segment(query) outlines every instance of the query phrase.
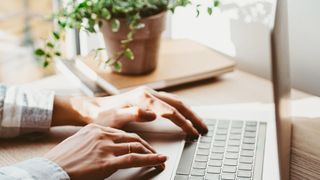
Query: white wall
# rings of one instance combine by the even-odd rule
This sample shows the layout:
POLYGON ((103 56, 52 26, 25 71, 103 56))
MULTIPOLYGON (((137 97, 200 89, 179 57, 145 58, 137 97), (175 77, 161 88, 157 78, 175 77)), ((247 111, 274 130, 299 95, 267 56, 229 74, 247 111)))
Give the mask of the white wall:
POLYGON ((292 77, 293 83, 296 88, 301 89, 307 92, 315 94, 320 96, 320 0, 289 0, 289 25, 290 49, 292 77))
MULTIPOLYGON (((266 78, 270 78, 270 62, 269 31, 273 17, 274 0, 221 0, 222 4, 219 10, 215 11, 213 16, 209 16, 204 13, 198 18, 195 17, 194 8, 178 9, 172 19, 172 27, 171 32, 173 37, 178 38, 189 38, 205 44, 210 47, 234 57, 237 61, 239 68, 244 70, 266 78)), ((293 86, 304 91, 320 96, 320 0, 288 0, 289 16, 289 35, 290 55, 293 86)))

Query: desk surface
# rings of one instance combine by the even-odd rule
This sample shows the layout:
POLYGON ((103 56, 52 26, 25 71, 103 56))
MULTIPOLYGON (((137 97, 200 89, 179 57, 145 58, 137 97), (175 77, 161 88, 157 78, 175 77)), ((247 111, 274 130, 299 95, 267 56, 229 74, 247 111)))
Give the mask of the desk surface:
MULTIPOLYGON (((227 74, 217 79, 210 79, 200 82, 184 85, 177 87, 168 89, 169 92, 175 93, 192 105, 209 105, 258 102, 267 103, 272 102, 272 87, 270 81, 265 80, 256 76, 240 71, 235 71, 235 72, 227 74)), ((36 156, 42 155, 55 145, 76 131, 78 129, 74 127, 58 127, 56 128, 52 128, 49 134, 44 137, 33 138, 27 137, 9 140, 0 140, 0 166, 6 165, 36 156)), ((312 133, 305 133, 308 129, 313 128, 312 124, 300 123, 304 121, 300 121, 296 124, 300 124, 296 131, 294 125, 292 151, 293 153, 292 158, 293 160, 291 168, 295 171, 292 173, 292 179, 301 179, 301 177, 320 177, 319 172, 314 171, 314 168, 306 173, 306 165, 299 163, 301 158, 308 158, 308 161, 315 163, 320 163, 320 153, 309 146, 312 142, 317 149, 320 149, 320 143, 316 141, 316 136, 320 134, 313 129, 312 133), (307 142, 303 137, 307 137, 306 136, 310 138, 307 142)), ((300 99, 311 96, 310 95, 294 90, 293 93, 293 99, 300 99)), ((57 78, 53 79, 57 84, 62 83, 67 84, 68 82, 61 75, 57 75, 57 78)))

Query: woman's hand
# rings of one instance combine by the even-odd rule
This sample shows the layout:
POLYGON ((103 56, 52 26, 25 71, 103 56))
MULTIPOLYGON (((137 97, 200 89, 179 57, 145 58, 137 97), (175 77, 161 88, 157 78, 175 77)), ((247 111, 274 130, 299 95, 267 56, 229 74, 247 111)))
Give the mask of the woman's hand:
POLYGON ((65 170, 72 179, 103 179, 108 177, 119 169, 135 167, 155 166, 163 170, 164 166, 163 163, 167 160, 166 156, 156 154, 153 148, 136 134, 126 133, 120 130, 115 129, 98 125, 90 124, 83 128, 74 135, 68 138, 48 152, 44 157, 56 163, 65 170))
POLYGON ((116 128, 121 128, 130 121, 143 122, 156 120, 157 115, 170 120, 190 135, 196 136, 200 133, 207 133, 207 127, 203 122, 188 106, 175 96, 171 94, 163 92, 158 92, 146 87, 141 87, 134 90, 118 95, 98 98, 82 97, 74 97, 67 100, 56 98, 53 117, 53 125, 70 124, 79 124, 96 123, 104 126, 108 126, 116 128), (68 124, 65 119, 70 119, 68 124))

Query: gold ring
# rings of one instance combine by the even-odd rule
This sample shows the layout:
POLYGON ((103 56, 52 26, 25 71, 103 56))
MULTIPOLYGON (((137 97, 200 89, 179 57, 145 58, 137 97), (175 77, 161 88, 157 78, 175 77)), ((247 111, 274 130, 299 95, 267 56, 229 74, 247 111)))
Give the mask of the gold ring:
POLYGON ((128 152, 130 155, 131 151, 131 145, 132 144, 128 143, 128 152))

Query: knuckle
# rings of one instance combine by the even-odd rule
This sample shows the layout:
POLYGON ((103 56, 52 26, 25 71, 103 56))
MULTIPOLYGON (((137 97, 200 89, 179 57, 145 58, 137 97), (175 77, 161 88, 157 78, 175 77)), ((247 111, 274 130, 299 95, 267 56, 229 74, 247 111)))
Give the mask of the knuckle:
POLYGON ((135 160, 134 155, 130 154, 132 155, 129 155, 125 158, 127 163, 129 163, 134 162, 134 158, 135 160))
POLYGON ((136 140, 140 140, 141 139, 140 136, 134 133, 131 133, 131 137, 136 140))

